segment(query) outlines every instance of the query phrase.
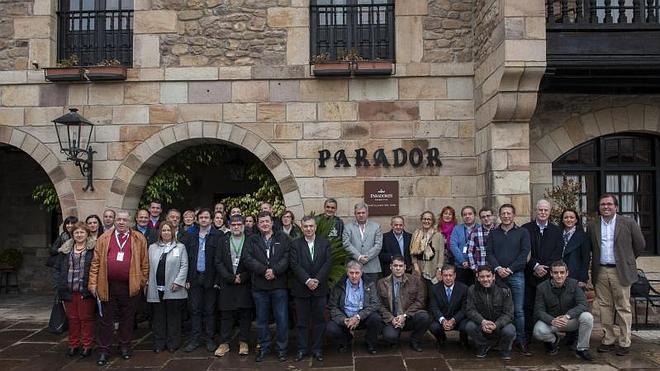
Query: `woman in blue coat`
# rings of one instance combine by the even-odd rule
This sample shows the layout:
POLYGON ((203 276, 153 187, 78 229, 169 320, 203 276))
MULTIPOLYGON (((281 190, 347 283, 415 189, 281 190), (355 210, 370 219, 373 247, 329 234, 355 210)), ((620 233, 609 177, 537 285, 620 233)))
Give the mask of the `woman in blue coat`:
POLYGON ((590 261, 591 247, 590 239, 588 237, 582 226, 580 218, 577 212, 572 209, 567 209, 562 212, 562 221, 564 245, 562 255, 563 261, 568 265, 569 273, 569 277, 578 280, 578 286, 585 288, 589 278, 588 273, 590 261))

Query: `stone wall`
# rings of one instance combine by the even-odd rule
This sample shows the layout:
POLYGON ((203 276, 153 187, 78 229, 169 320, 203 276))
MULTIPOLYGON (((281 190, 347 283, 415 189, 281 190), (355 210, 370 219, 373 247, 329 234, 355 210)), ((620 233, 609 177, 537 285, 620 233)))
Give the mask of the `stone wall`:
POLYGON ((192 1, 185 2, 178 0, 154 0, 152 9, 176 10, 177 28, 176 33, 161 36, 160 42, 161 66, 167 67, 186 66, 233 66, 256 65, 286 65, 286 30, 271 27, 268 23, 268 9, 280 5, 288 5, 288 1, 275 0, 243 1, 228 0, 192 1))
POLYGON ((25 70, 28 66, 28 56, 29 52, 27 40, 18 40, 14 38, 14 18, 32 15, 32 1, 12 0, 3 0, 0 4, 0 71, 9 70, 25 70))
POLYGON ((424 29, 423 37, 424 41, 424 62, 435 62, 439 63, 454 62, 471 62, 473 58, 472 44, 473 46, 472 24, 474 20, 475 0, 429 0, 428 5, 428 14, 424 19, 423 25, 424 29))

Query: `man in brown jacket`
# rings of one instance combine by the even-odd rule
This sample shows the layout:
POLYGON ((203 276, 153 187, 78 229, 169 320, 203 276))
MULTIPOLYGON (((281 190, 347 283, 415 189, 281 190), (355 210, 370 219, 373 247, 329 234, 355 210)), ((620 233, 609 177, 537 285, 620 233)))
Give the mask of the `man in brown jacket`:
POLYGON ((425 308, 426 290, 424 282, 418 277, 404 272, 406 268, 405 259, 402 255, 392 256, 391 275, 378 280, 377 290, 381 303, 381 316, 385 324, 383 335, 384 340, 391 344, 398 344, 401 331, 412 330, 410 347, 417 352, 423 351, 420 344, 424 334, 428 329, 432 320, 425 308))
POLYGON ((116 213, 115 228, 105 233, 97 240, 93 258, 90 269, 88 288, 101 304, 97 343, 99 351, 97 363, 100 367, 107 364, 109 356, 109 348, 112 342, 115 318, 119 318, 119 326, 118 333, 122 358, 127 359, 131 357, 130 345, 132 338, 135 312, 140 299, 140 292, 145 286, 148 278, 149 266, 146 241, 145 237, 139 232, 129 228, 130 214, 124 210, 116 213))
POLYGON ((597 351, 603 353, 615 350, 617 340, 614 330, 614 321, 616 313, 620 319, 617 355, 622 356, 629 354, 629 350, 631 343, 631 334, 632 316, 630 300, 630 286, 637 281, 637 272, 636 259, 645 247, 645 241, 640 228, 636 221, 628 217, 617 215, 618 203, 617 197, 608 193, 599 198, 599 209, 600 217, 588 224, 587 232, 592 243, 592 280, 596 293, 596 302, 600 309, 600 318, 604 332, 604 336, 597 351))

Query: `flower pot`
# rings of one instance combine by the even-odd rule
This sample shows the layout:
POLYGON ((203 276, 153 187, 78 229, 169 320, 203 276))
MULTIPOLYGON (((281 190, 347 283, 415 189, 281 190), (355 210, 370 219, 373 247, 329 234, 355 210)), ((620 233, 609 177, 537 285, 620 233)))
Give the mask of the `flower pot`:
POLYGON ((51 68, 44 68, 45 79, 52 82, 58 82, 79 81, 83 80, 83 69, 80 67, 55 67, 51 68))
POLYGON ((127 68, 124 66, 91 66, 85 68, 87 78, 92 81, 98 81, 121 80, 126 80, 127 74, 127 68))
POLYGON ((351 67, 350 63, 346 62, 330 62, 326 63, 318 63, 313 65, 312 73, 316 76, 350 76, 351 72, 351 67))
POLYGON ((393 70, 393 63, 390 61, 356 61, 355 64, 354 75, 391 75, 393 70))

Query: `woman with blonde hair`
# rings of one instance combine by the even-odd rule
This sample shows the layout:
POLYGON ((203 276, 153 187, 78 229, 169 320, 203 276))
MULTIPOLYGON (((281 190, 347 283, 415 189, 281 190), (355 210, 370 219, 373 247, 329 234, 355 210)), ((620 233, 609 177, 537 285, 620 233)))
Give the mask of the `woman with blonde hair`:
POLYGON ((413 274, 420 276, 425 280, 428 287, 438 282, 436 276, 437 270, 442 267, 444 260, 444 252, 445 240, 442 234, 435 227, 435 215, 430 211, 426 211, 421 214, 421 226, 413 233, 410 246, 410 252, 413 263, 413 274))

